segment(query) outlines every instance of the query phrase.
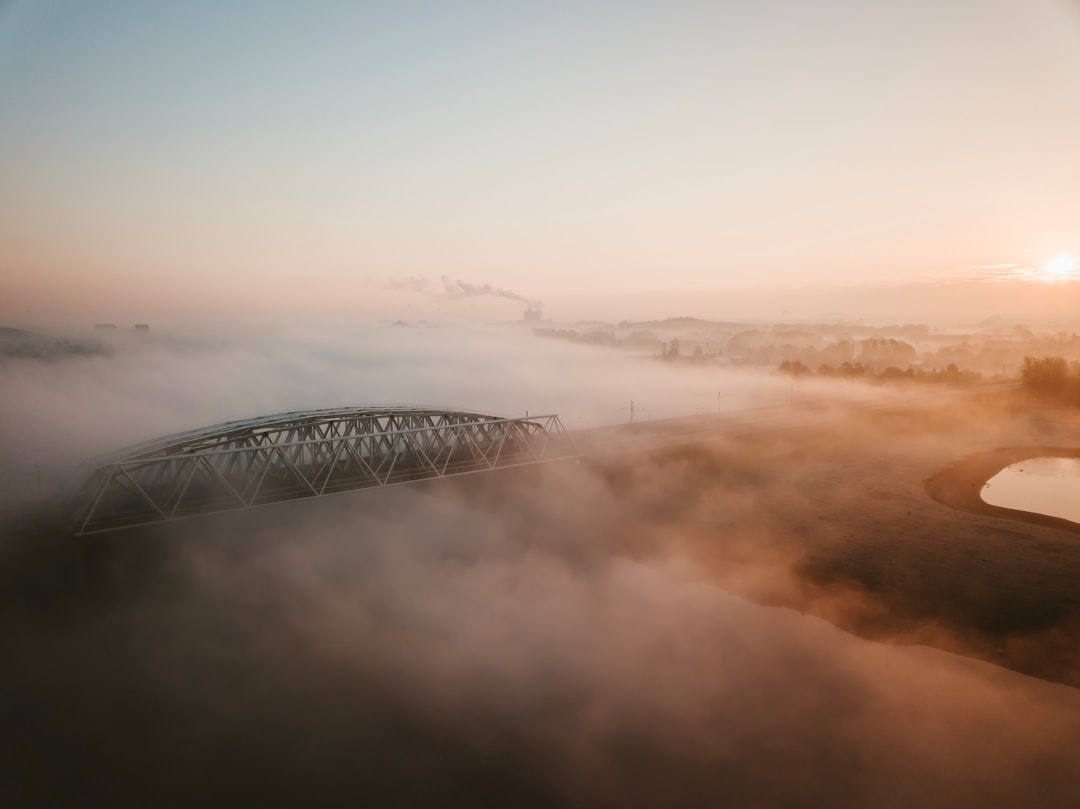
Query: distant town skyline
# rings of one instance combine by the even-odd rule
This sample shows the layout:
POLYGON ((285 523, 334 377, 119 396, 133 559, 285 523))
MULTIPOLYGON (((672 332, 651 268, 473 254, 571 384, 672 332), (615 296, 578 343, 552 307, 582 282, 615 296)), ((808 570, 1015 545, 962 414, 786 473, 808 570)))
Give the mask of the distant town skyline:
POLYGON ((1080 5, 1070 0, 775 3, 413 3, 259 2, 152 4, 121 0, 90 4, 9 0, 0 7, 0 315, 5 322, 75 318, 86 322, 296 316, 519 318, 525 304, 496 296, 438 298, 399 283, 408 277, 513 291, 557 318, 767 315, 793 311, 917 315, 977 301, 1053 314, 1074 299, 1080 243, 1080 5), (942 283, 981 288, 965 293, 938 295, 942 283))

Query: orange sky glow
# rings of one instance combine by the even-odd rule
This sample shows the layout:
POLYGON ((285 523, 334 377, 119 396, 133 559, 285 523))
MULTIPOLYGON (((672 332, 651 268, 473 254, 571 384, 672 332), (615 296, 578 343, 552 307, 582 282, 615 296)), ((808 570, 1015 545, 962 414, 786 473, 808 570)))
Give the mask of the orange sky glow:
MULTIPOLYGON (((950 313, 940 285, 1071 283, 1080 246, 1080 11, 1067 0, 861 3, 845 0, 759 11, 733 4, 601 4, 507 9, 473 3, 454 14, 435 3, 411 10, 321 3, 306 7, 194 3, 168 9, 121 1, 103 9, 17 0, 0 10, 0 320, 319 316, 515 318, 519 307, 508 299, 454 301, 402 291, 401 278, 448 278, 512 289, 558 318, 768 315, 916 317, 950 313)), ((1033 313, 1057 311, 1040 290, 1003 294, 997 285, 966 295, 975 317, 1029 301, 1033 313)))

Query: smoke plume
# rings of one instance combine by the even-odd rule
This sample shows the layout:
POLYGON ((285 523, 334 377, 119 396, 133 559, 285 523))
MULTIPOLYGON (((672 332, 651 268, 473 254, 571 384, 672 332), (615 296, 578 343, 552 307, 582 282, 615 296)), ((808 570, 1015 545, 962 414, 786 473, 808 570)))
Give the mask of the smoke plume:
POLYGON ((427 296, 451 300, 487 296, 523 302, 533 307, 541 306, 540 302, 526 297, 512 291, 489 284, 474 284, 442 275, 439 286, 433 285, 427 277, 411 276, 391 281, 389 287, 396 289, 405 289, 415 291, 427 296))

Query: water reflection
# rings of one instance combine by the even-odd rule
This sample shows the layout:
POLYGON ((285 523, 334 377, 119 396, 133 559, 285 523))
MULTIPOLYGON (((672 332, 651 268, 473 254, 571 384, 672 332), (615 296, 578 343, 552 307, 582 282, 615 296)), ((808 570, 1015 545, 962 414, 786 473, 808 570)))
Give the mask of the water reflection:
POLYGON ((1038 457, 1012 464, 998 473, 985 483, 981 493, 983 501, 991 505, 1057 517, 1080 523, 1080 458, 1038 457))

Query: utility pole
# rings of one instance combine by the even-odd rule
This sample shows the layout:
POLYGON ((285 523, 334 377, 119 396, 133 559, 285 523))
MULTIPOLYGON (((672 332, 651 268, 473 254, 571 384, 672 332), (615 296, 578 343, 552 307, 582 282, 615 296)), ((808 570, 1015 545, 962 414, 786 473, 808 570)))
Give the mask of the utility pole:
POLYGON ((630 399, 630 424, 632 425, 634 422, 634 401, 630 399))

